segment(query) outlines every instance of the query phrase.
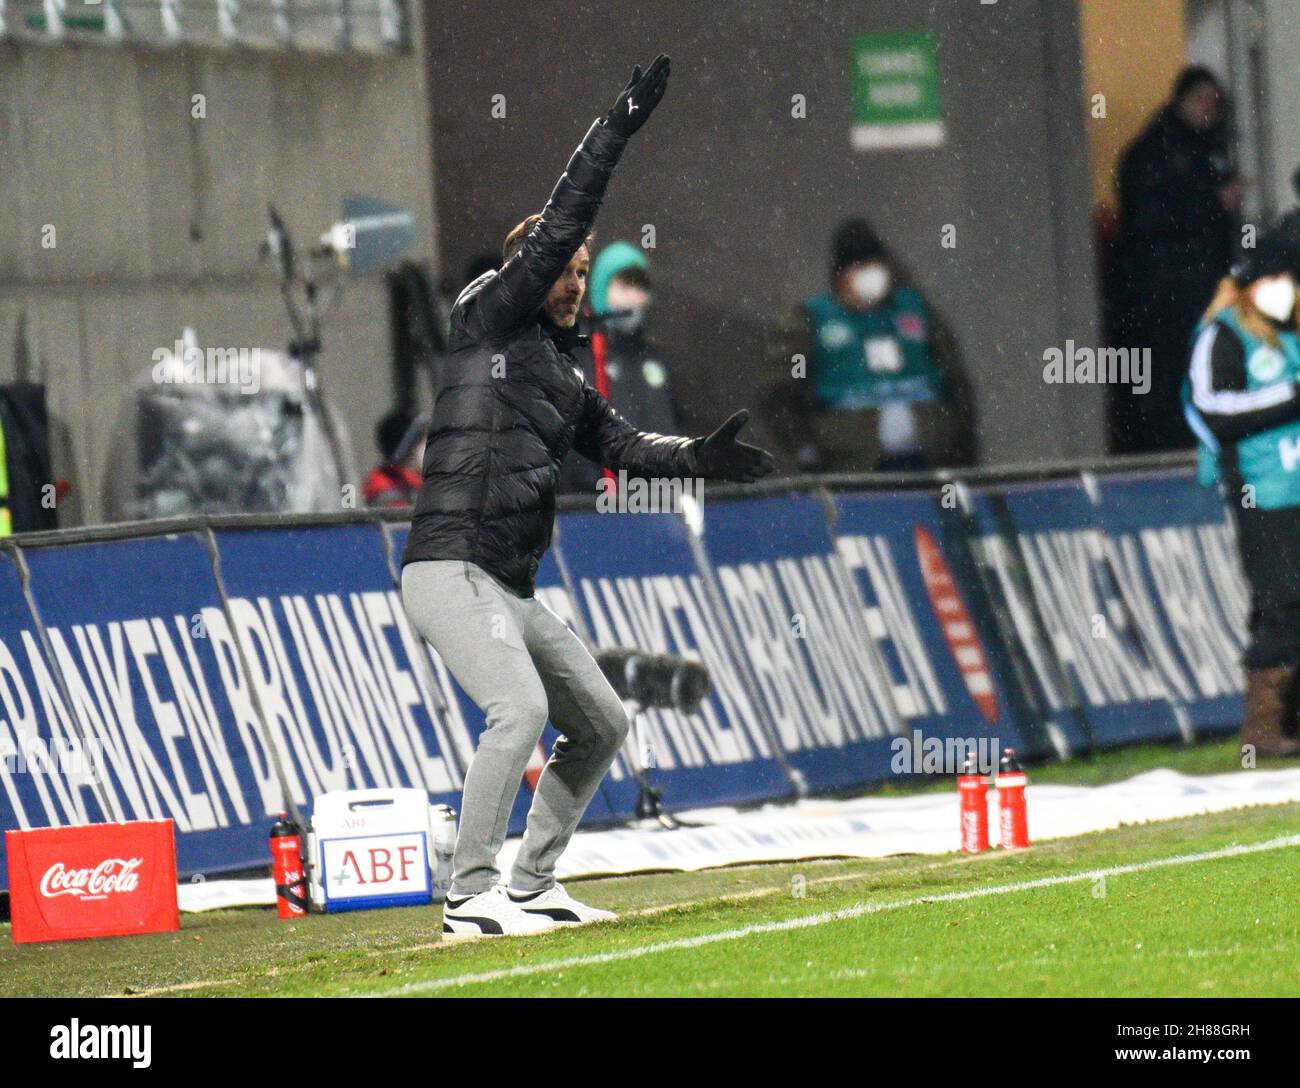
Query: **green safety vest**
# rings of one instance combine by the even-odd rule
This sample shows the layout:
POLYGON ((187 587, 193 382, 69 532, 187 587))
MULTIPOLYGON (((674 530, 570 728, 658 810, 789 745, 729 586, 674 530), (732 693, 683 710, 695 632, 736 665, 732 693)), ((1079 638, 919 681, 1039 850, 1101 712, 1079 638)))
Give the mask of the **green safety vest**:
MULTIPOLYGON (((1236 442, 1237 467, 1243 484, 1253 486, 1255 504, 1261 509, 1278 509, 1300 505, 1300 418, 1236 442)), ((1241 340, 1245 353, 1248 391, 1272 385, 1284 380, 1295 382, 1300 378, 1300 337, 1292 331, 1280 332, 1276 347, 1254 336, 1242 327, 1233 308, 1228 306, 1211 318, 1241 340)), ((1183 382, 1182 395, 1185 412, 1198 440, 1198 480, 1206 486, 1216 486, 1222 478, 1221 453, 1218 443, 1201 420, 1193 404, 1190 377, 1183 382)), ((1211 322, 1205 321, 1198 326, 1195 336, 1199 337, 1211 322)))
POLYGON ((897 288, 883 307, 864 313, 843 308, 828 292, 805 301, 804 306, 810 317, 814 346, 814 390, 818 403, 834 409, 871 408, 898 401, 912 402, 937 400, 942 394, 942 374, 931 357, 929 346, 929 321, 924 299, 913 288, 897 288))

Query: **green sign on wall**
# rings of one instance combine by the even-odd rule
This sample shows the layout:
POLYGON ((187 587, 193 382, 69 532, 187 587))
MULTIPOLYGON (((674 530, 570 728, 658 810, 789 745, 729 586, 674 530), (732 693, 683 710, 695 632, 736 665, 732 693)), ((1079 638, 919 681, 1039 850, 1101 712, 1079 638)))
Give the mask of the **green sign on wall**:
POLYGON ((927 28, 857 36, 852 41, 853 81, 853 115, 852 146, 860 151, 890 148, 935 147, 944 143, 945 133, 939 91, 939 69, 935 34, 927 28))

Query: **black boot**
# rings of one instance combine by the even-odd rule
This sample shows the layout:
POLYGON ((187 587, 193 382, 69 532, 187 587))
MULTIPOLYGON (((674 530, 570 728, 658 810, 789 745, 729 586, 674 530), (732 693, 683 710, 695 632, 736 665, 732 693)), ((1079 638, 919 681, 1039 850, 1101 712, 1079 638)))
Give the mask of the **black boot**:
POLYGON ((1289 666, 1264 669, 1248 669, 1246 673, 1247 685, 1245 700, 1245 714, 1241 730, 1241 745, 1252 745, 1258 757, 1300 757, 1300 741, 1286 735, 1285 731, 1288 697, 1293 671, 1289 666))

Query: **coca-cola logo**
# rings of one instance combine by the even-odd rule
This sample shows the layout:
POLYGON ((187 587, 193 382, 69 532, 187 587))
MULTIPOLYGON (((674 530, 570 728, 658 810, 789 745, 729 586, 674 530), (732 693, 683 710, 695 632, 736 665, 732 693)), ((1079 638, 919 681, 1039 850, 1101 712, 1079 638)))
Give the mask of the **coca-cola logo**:
POLYGON ((40 883, 40 895, 49 898, 62 895, 71 895, 85 901, 106 899, 110 895, 136 891, 139 881, 138 870, 144 859, 136 857, 130 859, 106 858, 93 868, 70 869, 61 862, 55 863, 44 874, 40 883))

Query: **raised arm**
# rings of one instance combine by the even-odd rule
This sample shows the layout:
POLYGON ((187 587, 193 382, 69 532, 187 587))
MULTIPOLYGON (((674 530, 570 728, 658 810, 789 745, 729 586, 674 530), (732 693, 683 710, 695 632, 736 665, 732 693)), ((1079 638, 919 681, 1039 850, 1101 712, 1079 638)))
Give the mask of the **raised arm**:
POLYGON ((465 320, 472 336, 489 339, 502 338, 537 311, 550 289, 591 230, 608 183, 629 137, 642 126, 665 93, 670 69, 670 59, 661 53, 643 75, 639 65, 607 115, 593 123, 556 185, 538 221, 519 250, 473 297, 465 320))

